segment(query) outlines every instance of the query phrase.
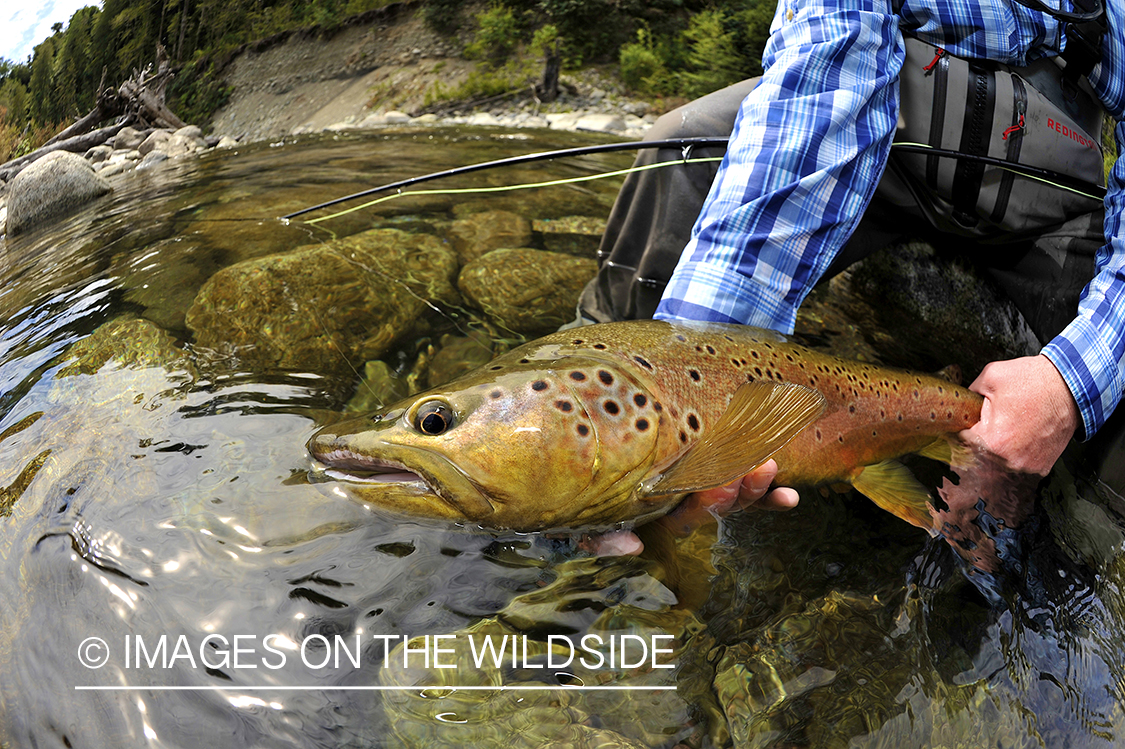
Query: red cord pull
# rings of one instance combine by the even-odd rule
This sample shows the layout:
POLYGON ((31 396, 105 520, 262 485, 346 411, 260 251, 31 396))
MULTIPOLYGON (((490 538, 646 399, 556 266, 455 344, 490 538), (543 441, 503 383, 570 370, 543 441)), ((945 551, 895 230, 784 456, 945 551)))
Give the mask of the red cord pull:
POLYGON ((1007 140, 1010 135, 1023 129, 1024 129, 1024 116, 1021 112, 1018 124, 1008 127, 1002 134, 1002 140, 1007 140))
POLYGON ((928 73, 935 67, 942 57, 946 56, 946 51, 942 48, 935 48, 936 52, 932 61, 922 69, 927 73, 928 73))

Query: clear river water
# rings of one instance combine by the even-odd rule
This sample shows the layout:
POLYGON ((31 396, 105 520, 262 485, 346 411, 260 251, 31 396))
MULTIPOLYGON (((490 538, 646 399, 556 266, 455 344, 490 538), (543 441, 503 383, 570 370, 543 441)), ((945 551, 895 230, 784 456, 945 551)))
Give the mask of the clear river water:
MULTIPOLYGON (((16 747, 540 747, 1125 747, 1125 518, 1120 500, 1060 467, 1016 509, 1001 496, 969 509, 960 532, 933 539, 852 493, 809 492, 791 513, 740 513, 682 540, 642 527, 647 552, 638 558, 590 557, 567 535, 508 534, 392 516, 308 483, 306 442, 318 427, 332 421, 356 391, 361 367, 301 372, 242 364, 237 351, 219 355, 196 346, 184 318, 205 280, 222 267, 382 226, 445 237, 451 222, 473 212, 505 209, 533 219, 605 218, 620 179, 503 193, 446 193, 398 199, 312 226, 277 216, 373 185, 504 156, 596 142, 593 135, 435 130, 310 137, 219 152, 126 177, 112 195, 49 228, 0 243, 0 745, 16 747), (115 323, 147 319, 166 333, 143 341, 115 323), (153 347, 174 355, 156 364, 153 347)), ((502 185, 596 174, 629 166, 630 154, 553 161, 430 184, 429 189, 502 185)), ((392 378, 407 384, 442 333, 481 330, 510 342, 469 312, 429 311, 431 319, 385 357, 392 378)), ((856 330, 827 291, 804 329, 812 343, 845 339, 856 330)), ((334 314, 327 308, 290 314, 334 314)))

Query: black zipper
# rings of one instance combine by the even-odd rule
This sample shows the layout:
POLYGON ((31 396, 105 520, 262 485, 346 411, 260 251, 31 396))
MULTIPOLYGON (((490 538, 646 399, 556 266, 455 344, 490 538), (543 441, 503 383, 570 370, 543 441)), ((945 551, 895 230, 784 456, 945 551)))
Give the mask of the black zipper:
MULTIPOLYGON (((1027 99, 1026 91, 1022 77, 1012 74, 1013 92, 1013 116, 1011 125, 1005 132, 1004 136, 1007 140, 1007 150, 1006 159, 1011 162, 1018 163, 1024 134, 1027 99)), ((1011 171, 1005 171, 1001 179, 995 207, 989 219, 995 224, 1001 224, 1006 212, 1014 182, 1015 174, 1011 171)))

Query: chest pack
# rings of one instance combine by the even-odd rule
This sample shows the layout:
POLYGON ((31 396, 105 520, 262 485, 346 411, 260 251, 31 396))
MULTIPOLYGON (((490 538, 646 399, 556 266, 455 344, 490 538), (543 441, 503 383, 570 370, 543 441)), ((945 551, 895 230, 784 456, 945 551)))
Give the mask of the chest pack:
POLYGON ((1084 78, 1078 78, 1071 63, 1069 76, 1053 59, 1043 59, 1027 67, 1015 68, 992 62, 961 59, 918 39, 906 38, 906 58, 900 77, 901 116, 888 168, 904 184, 927 220, 943 231, 981 239, 991 238, 1014 239, 1100 208, 1104 194, 1104 158, 1101 141, 1103 109, 1084 78))

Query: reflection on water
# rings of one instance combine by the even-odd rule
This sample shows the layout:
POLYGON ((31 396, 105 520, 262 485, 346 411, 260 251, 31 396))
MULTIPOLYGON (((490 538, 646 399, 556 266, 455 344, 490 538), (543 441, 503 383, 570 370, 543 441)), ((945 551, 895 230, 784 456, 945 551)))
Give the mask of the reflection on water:
MULTIPOLYGON (((305 441, 353 396, 357 373, 260 371, 193 349, 184 315, 204 282, 226 265, 378 226, 445 236, 451 221, 474 211, 506 209, 534 218, 606 215, 616 185, 605 183, 484 198, 436 195, 392 201, 315 228, 271 218, 328 197, 448 166, 577 143, 435 132, 265 145, 137 174, 117 194, 55 228, 5 244, 0 308, 0 741, 15 746, 674 746, 980 746, 985 735, 997 746, 1118 746, 1125 700, 1122 518, 1062 470, 1031 490, 1034 502, 1012 502, 1006 491, 935 473, 946 537, 933 540, 854 495, 808 496, 793 513, 733 516, 715 536, 672 541, 649 529, 641 559, 590 559, 577 551, 576 539, 496 535, 388 517, 305 482, 305 441), (667 646, 670 668, 605 650, 610 642, 667 646), (542 686, 646 687, 646 691, 454 690, 454 686, 542 686), (472 649, 487 636, 506 644, 491 662, 472 649), (567 651, 591 634, 586 661, 567 651)), ((385 377, 421 379, 444 333, 466 333, 465 321, 446 312, 426 320, 423 340, 405 342, 386 358, 385 377)), ((480 173, 457 186, 533 181, 620 168, 628 155, 480 173)), ((830 297, 817 299, 821 340, 837 339, 830 297)))

